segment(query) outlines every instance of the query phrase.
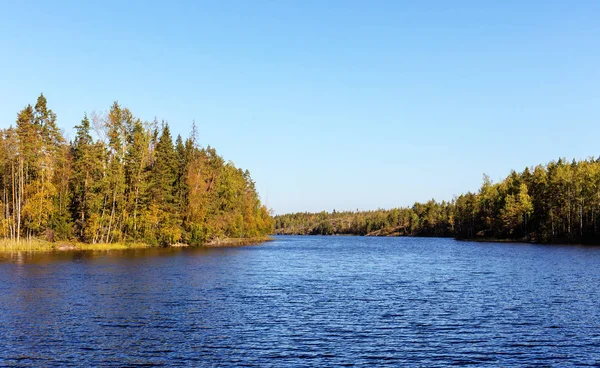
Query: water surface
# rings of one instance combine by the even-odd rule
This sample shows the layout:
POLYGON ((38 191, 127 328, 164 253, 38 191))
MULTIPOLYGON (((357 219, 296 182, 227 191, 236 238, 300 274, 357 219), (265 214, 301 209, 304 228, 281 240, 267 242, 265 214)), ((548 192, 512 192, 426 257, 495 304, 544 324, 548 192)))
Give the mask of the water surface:
POLYGON ((589 247, 459 242, 450 239, 331 237, 281 237, 264 245, 221 249, 159 249, 105 252, 68 252, 28 255, 0 255, 0 365, 39 366, 126 366, 145 365, 196 366, 277 366, 392 365, 432 366, 474 364, 493 366, 539 366, 600 365, 600 248, 589 247))

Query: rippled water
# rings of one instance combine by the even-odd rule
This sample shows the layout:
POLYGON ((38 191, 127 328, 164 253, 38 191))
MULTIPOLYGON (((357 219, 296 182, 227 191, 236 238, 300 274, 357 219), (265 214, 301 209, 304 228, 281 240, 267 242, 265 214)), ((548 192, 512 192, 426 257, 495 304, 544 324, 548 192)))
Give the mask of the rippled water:
POLYGON ((171 249, 100 253, 96 252, 25 256, 0 256, 0 365, 45 366, 169 365, 174 366, 211 366, 222 365, 279 366, 386 365, 434 366, 471 363, 493 366, 555 365, 600 365, 600 247, 556 246, 459 242, 448 239, 329 237, 279 237, 266 245, 221 249, 171 249))

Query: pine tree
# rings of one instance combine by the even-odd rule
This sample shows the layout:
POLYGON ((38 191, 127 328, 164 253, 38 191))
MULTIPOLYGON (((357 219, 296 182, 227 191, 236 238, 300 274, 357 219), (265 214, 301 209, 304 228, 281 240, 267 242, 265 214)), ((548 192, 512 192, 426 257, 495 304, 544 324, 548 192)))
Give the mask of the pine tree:
POLYGON ((147 203, 147 189, 148 185, 147 180, 150 163, 150 153, 149 148, 151 140, 151 134, 149 130, 144 127, 141 121, 138 119, 133 122, 131 131, 128 135, 128 148, 126 156, 125 174, 127 191, 127 202, 125 214, 126 233, 128 233, 128 237, 135 240, 143 237, 143 227, 141 223, 140 218, 143 213, 147 203))
POLYGON ((94 142, 90 132, 90 123, 86 115, 78 126, 75 127, 77 131, 76 136, 71 146, 72 166, 72 177, 70 182, 71 200, 71 212, 75 225, 75 233, 81 240, 88 241, 94 241, 94 232, 88 231, 98 225, 93 223, 92 219, 92 215, 99 210, 100 205, 99 202, 98 185, 102 179, 103 153, 102 147, 94 142))
POLYGON ((178 163, 168 124, 164 124, 161 135, 155 148, 154 162, 150 172, 149 181, 150 206, 152 211, 158 213, 158 223, 156 223, 156 237, 162 245, 176 242, 181 239, 181 229, 179 225, 179 216, 177 212, 175 191, 178 163))

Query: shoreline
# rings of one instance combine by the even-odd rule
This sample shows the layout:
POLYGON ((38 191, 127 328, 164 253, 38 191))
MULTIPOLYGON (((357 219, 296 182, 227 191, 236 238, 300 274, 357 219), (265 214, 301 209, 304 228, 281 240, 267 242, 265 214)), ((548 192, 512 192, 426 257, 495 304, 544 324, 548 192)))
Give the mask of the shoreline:
POLYGON ((492 243, 523 244, 553 245, 596 246, 600 246, 600 239, 596 241, 592 240, 570 239, 558 239, 550 241, 539 241, 528 238, 491 238, 487 237, 467 238, 460 238, 449 236, 410 235, 390 235, 348 234, 289 234, 275 233, 274 236, 319 236, 334 237, 347 236, 360 237, 401 238, 405 237, 410 238, 436 238, 451 239, 462 242, 492 243))
POLYGON ((266 236, 246 238, 230 238, 214 239, 198 247, 212 248, 223 247, 247 246, 252 245, 256 245, 274 240, 270 235, 266 235, 266 236))
POLYGON ((0 253, 25 252, 55 252, 78 251, 98 251, 121 250, 136 249, 159 248, 206 248, 229 247, 256 245, 273 240, 270 236, 261 236, 263 237, 241 238, 228 238, 214 239, 202 245, 195 246, 184 243, 178 243, 167 246, 157 246, 142 242, 136 242, 126 243, 122 242, 112 243, 88 243, 63 241, 51 242, 39 239, 20 240, 19 242, 6 239, 0 240, 0 253))

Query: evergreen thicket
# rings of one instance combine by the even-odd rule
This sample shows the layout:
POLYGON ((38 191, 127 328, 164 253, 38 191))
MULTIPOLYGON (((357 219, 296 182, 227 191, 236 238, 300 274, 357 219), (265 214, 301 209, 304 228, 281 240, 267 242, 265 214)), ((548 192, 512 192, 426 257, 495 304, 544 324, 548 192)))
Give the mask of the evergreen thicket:
POLYGON ((411 207, 386 210, 346 212, 297 213, 275 216, 275 232, 279 234, 329 234, 420 236, 443 236, 464 239, 500 239, 545 242, 565 242, 600 243, 600 159, 591 159, 570 162, 563 159, 523 170, 519 173, 513 171, 502 182, 494 183, 486 175, 478 192, 462 194, 450 202, 437 202, 433 200, 423 204, 417 203, 411 207))
POLYGON ((91 243, 103 243, 137 241, 165 245, 181 242, 196 245, 220 238, 247 238, 267 235, 273 231, 273 221, 267 210, 261 203, 250 174, 223 160, 212 147, 202 148, 196 143, 196 127, 185 141, 179 135, 174 142, 168 124, 142 121, 115 101, 107 115, 91 120, 86 115, 76 127, 76 134, 72 142, 67 142, 56 125, 56 116, 48 107, 44 96, 40 95, 34 107, 29 105, 17 114, 16 126, 0 130, 0 208, 2 212, 0 224, 0 237, 18 240, 23 238, 42 237, 48 239, 74 239, 91 243))

